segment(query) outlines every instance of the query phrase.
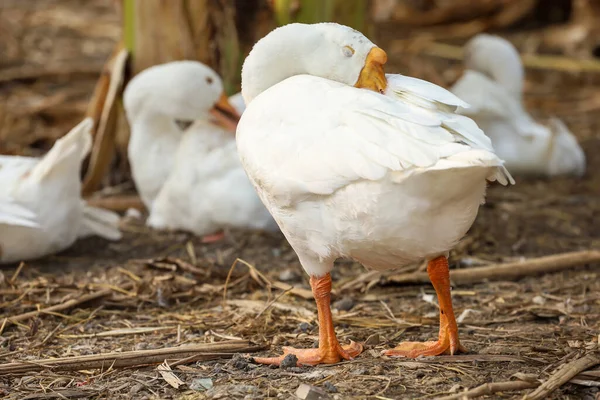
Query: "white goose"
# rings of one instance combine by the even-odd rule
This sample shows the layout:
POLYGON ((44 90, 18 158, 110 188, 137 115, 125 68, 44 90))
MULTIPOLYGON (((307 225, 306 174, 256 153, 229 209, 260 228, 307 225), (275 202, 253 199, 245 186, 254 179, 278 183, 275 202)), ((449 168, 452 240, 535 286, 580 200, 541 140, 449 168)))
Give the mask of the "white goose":
MULTIPOLYGON (((194 61, 178 61, 152 67, 138 74, 128 85, 124 94, 124 103, 131 130, 128 152, 134 180, 142 199, 150 212, 147 225, 159 229, 185 229, 212 241, 221 237, 215 233, 226 227, 274 230, 278 228, 271 216, 261 203, 241 166, 237 152, 234 134, 240 114, 232 107, 224 93, 221 79, 214 71, 205 65, 194 61), (180 121, 194 123, 182 131, 180 121)), ((238 95, 234 105, 243 111, 243 100, 238 95)))
MULTIPOLYGON (((484 199, 487 181, 513 182, 502 161, 494 154, 490 141, 471 119, 454 113, 458 106, 468 106, 445 89, 424 81, 399 75, 384 75, 383 65, 387 59, 386 53, 357 31, 334 23, 290 24, 274 30, 256 44, 245 61, 242 72, 242 92, 247 107, 237 128, 238 150, 244 167, 260 196, 294 249, 310 279, 319 314, 319 348, 304 350, 285 348, 284 354, 295 353, 299 364, 333 363, 356 356, 363 348, 355 343, 342 347, 335 336, 330 309, 331 269, 336 258, 350 257, 371 268, 385 270, 428 259, 428 271, 438 296, 441 309, 439 341, 427 343, 404 343, 384 354, 400 356, 436 355, 461 349, 451 302, 447 254, 470 228, 484 199)), ((259 363, 280 364, 282 357, 254 359, 259 363)))
POLYGON ((585 156, 576 139, 563 122, 556 118, 550 118, 547 127, 538 123, 523 108, 522 95, 524 71, 519 54, 512 44, 503 38, 481 33, 469 41, 465 48, 465 60, 466 70, 463 76, 456 82, 451 91, 472 106, 459 112, 474 119, 477 123, 491 139, 495 150, 500 157, 505 160, 505 165, 512 173, 554 176, 561 174, 568 174, 579 176, 585 174, 585 156))
POLYGON ((244 100, 241 92, 239 92, 229 97, 229 102, 235 109, 239 115, 242 115, 246 108, 244 100))
POLYGON ((88 206, 80 197, 81 185, 80 180, 81 162, 90 151, 92 120, 87 118, 56 142, 50 151, 42 158, 11 156, 0 156, 0 263, 5 263, 38 258, 67 248, 73 244, 76 239, 92 235, 97 235, 110 240, 117 240, 122 237, 118 228, 119 216, 109 211, 88 206))

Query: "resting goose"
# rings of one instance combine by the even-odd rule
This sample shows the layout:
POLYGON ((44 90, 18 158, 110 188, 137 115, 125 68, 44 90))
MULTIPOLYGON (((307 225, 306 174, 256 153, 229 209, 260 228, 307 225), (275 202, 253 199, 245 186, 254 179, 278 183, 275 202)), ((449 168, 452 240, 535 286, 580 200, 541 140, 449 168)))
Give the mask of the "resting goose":
POLYGON ((519 54, 512 44, 503 38, 486 34, 479 34, 468 42, 465 48, 465 62, 466 70, 461 78, 456 82, 451 91, 469 104, 470 108, 458 110, 463 114, 472 118, 491 139, 496 152, 505 162, 506 167, 514 174, 524 174, 554 176, 564 174, 579 176, 585 174, 585 156, 576 139, 563 122, 557 118, 551 117, 545 126, 536 122, 523 107, 522 96, 524 71, 519 54))
POLYGON ((111 240, 121 239, 121 233, 118 228, 119 216, 113 212, 89 206, 80 196, 81 188, 80 176, 81 163, 91 148, 91 130, 93 123, 92 118, 86 118, 63 137, 58 139, 50 151, 42 158, 14 156, 0 156, 0 263, 6 263, 34 259, 69 248, 79 238, 95 235, 111 240))
MULTIPOLYGON (((214 241, 222 237, 221 230, 225 227, 273 230, 278 227, 260 201, 241 166, 237 152, 234 134, 240 115, 224 94, 222 81, 215 71, 203 64, 195 61, 176 61, 148 68, 132 79, 124 92, 124 105, 131 128, 131 135, 128 151, 134 181, 143 201, 150 213, 146 224, 157 229, 183 229, 204 237, 205 241, 214 241)), ((243 110, 243 103, 238 97, 234 106, 243 110)))

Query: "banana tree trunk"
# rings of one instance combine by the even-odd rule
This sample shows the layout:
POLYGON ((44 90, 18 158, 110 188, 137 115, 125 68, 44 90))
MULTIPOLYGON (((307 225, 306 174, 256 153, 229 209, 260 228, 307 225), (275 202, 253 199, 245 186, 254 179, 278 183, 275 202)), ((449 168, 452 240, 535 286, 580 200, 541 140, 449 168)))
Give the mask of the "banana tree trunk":
POLYGON ((210 66, 218 72, 230 87, 236 83, 236 70, 239 55, 237 33, 235 25, 235 10, 231 2, 224 0, 125 0, 125 25, 133 25, 133 37, 125 39, 130 42, 126 44, 132 53, 132 71, 135 75, 142 70, 157 64, 184 59, 200 61, 210 66), (133 15, 127 13, 131 10, 133 15))

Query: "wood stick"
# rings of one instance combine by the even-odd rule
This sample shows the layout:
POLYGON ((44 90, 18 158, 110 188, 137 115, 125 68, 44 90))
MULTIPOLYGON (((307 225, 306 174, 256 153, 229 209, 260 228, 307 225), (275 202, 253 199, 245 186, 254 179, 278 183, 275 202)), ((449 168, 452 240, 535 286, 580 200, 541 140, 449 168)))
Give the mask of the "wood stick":
POLYGON ((3 69, 0 73, 0 83, 9 82, 15 80, 53 78, 67 75, 98 75, 102 69, 102 65, 97 63, 81 63, 83 64, 55 65, 48 65, 40 67, 34 67, 22 66, 3 69))
POLYGON ((126 211, 130 208, 135 208, 142 212, 146 210, 145 206, 138 195, 117 195, 119 196, 101 197, 89 197, 85 199, 87 204, 91 206, 96 207, 107 209, 118 212, 126 211))
POLYGON ((590 353, 578 359, 563 365, 563 366, 553 373, 547 381, 543 383, 534 391, 528 394, 523 397, 524 400, 538 400, 548 398, 551 393, 563 385, 583 371, 596 365, 600 364, 600 356, 596 353, 590 353))
POLYGON ((124 367, 160 364, 166 359, 176 359, 189 358, 195 360, 208 360, 231 356, 235 353, 246 353, 264 350, 268 346, 255 344, 246 340, 232 340, 220 342, 190 345, 158 349, 131 351, 122 352, 46 359, 24 362, 19 362, 0 364, 0 375, 7 374, 20 374, 49 369, 55 371, 66 371, 124 367))
MULTIPOLYGON (((424 363, 432 363, 436 364, 445 363, 451 363, 455 364, 460 363, 487 362, 514 362, 534 364, 540 363, 539 361, 527 358, 517 356, 505 355, 483 354, 461 354, 453 356, 444 355, 433 357, 424 357, 419 359, 419 362, 424 363)), ((399 361, 398 364, 409 363, 414 362, 410 359, 406 361, 399 361)))
POLYGON ((60 400, 68 399, 89 398, 94 396, 98 394, 98 390, 82 389, 66 389, 64 390, 56 390, 49 392, 33 393, 21 398, 23 400, 35 400, 62 399, 60 400))
POLYGON ((288 291, 292 294, 308 300, 313 300, 314 298, 311 290, 306 289, 299 287, 295 287, 287 283, 279 281, 272 282, 272 286, 281 290, 288 291))
POLYGON ((470 399, 486 395, 492 395, 499 392, 505 392, 512 391, 535 388, 540 384, 536 382, 521 381, 517 380, 518 381, 511 381, 490 383, 486 383, 464 392, 462 392, 447 396, 438 398, 438 400, 447 400, 470 399))
MULTIPOLYGON (((100 291, 81 296, 75 299, 69 300, 63 303, 52 306, 46 308, 25 313, 11 317, 7 317, 7 322, 12 324, 29 319, 43 313, 64 311, 78 305, 103 297, 110 295, 113 290, 111 289, 105 289, 100 291)), ((128 284, 123 287, 127 290, 133 286, 128 284)))
MULTIPOLYGON (((468 268, 462 269, 455 269, 451 271, 451 281, 456 284, 475 283, 477 282, 499 280, 512 280, 526 276, 554 272, 577 266, 582 266, 587 264, 600 262, 600 251, 596 250, 586 250, 584 251, 572 252, 529 259, 522 262, 515 262, 500 264, 494 264, 483 267, 468 268)), ((412 273, 393 275, 389 277, 388 281, 397 284, 426 283, 430 282, 427 272, 415 272, 412 273)))
MULTIPOLYGON (((573 59, 561 56, 556 56, 532 54, 521 54, 521 58, 523 65, 527 68, 549 70, 555 70, 567 72, 592 72, 596 73, 600 72, 600 62, 594 59, 586 60, 573 59)), ((391 44, 392 53, 397 52, 417 54, 421 54, 453 60, 463 60, 463 47, 435 42, 422 43, 417 46, 408 46, 406 40, 396 40, 391 44)))

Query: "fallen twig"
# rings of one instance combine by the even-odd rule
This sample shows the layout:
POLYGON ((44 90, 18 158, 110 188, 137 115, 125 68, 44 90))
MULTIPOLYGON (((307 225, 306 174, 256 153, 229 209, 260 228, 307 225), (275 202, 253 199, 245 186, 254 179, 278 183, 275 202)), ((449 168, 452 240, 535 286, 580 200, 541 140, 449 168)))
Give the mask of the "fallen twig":
POLYGON ((518 381, 512 381, 488 383, 483 384, 470 390, 439 398, 437 400, 446 400, 469 399, 487 395, 492 395, 499 392, 504 392, 535 388, 540 384, 536 382, 521 381, 517 380, 518 381))
POLYGON ((145 206, 138 195, 117 195, 119 196, 103 197, 91 197, 85 199, 87 204, 94 207, 98 207, 107 209, 119 212, 126 211, 130 208, 138 209, 138 210, 142 211, 146 210, 145 206))
POLYGON ((213 343, 208 343, 148 350, 143 350, 91 355, 46 359, 24 362, 19 362, 4 364, 0 364, 0 374, 17 374, 43 370, 66 371, 94 369, 108 367, 115 368, 159 364, 167 359, 172 360, 191 357, 195 360, 208 360, 231 356, 235 353, 246 353, 264 350, 267 346, 254 344, 246 339, 213 343))
MULTIPOLYGON (((514 362, 531 363, 535 364, 536 360, 517 356, 505 355, 481 354, 462 354, 453 356, 447 355, 419 358, 417 362, 424 363, 432 363, 436 364, 443 363, 463 363, 486 362, 514 362)), ((414 360, 406 359, 406 361, 400 361, 398 364, 415 362, 414 360)))
POLYGON ((102 65, 95 63, 86 63, 77 65, 70 64, 64 65, 48 65, 36 67, 26 66, 22 66, 10 68, 4 68, 0 73, 0 83, 8 82, 16 80, 51 78, 72 75, 98 75, 102 69, 102 65))
POLYGON ((49 392, 33 393, 22 398, 22 400, 61 399, 67 399, 88 398, 92 397, 98 393, 96 390, 84 389, 66 389, 64 390, 57 390, 49 392))
MULTIPOLYGON (((600 251, 596 250, 587 250, 585 251, 572 252, 529 259, 521 262, 515 262, 500 264, 494 264, 482 267, 459 269, 452 270, 451 275, 451 281, 456 284, 461 284, 497 280, 513 280, 521 277, 559 271, 566 269, 571 267, 600 262, 600 251)), ((425 283, 429 283, 429 275, 425 272, 416 272, 412 273, 394 275, 389 277, 388 281, 396 284, 425 283)))
POLYGON ((309 300, 315 299, 314 298, 311 290, 306 289, 299 287, 295 287, 291 285, 284 282, 277 281, 272 282, 272 286, 278 289, 282 290, 287 291, 291 294, 309 300))
POLYGON ((163 331, 168 330, 173 330, 177 328, 176 326, 165 326, 161 327, 145 327, 127 328, 115 329, 107 331, 95 333, 76 335, 78 334, 62 334, 58 336, 61 338, 69 338, 78 339, 98 337, 111 337, 118 336, 133 335, 163 331))
MULTIPOLYGON (((11 317, 7 317, 7 323, 12 324, 37 316, 41 314, 62 311, 66 310, 78 305, 103 297, 107 296, 114 291, 111 289, 104 289, 96 292, 81 296, 75 299, 71 299, 63 303, 37 310, 25 313, 11 317)), ((126 285, 126 290, 132 287, 132 285, 126 285)))
POLYGON ((537 389, 523 397, 524 400, 536 400, 548 398, 549 395, 554 391, 583 371, 596 365, 600 364, 600 358, 597 353, 590 353, 578 359, 563 365, 563 366, 554 372, 547 381, 541 384, 537 389))
MULTIPOLYGON (((576 59, 558 56, 531 54, 522 54, 521 58, 523 65, 527 68, 547 70, 555 70, 567 72, 600 72, 600 62, 593 59, 576 59)), ((391 43, 392 53, 404 53, 421 54, 459 61, 463 59, 463 47, 435 42, 420 43, 419 46, 408 46, 406 40, 398 40, 391 43)))

